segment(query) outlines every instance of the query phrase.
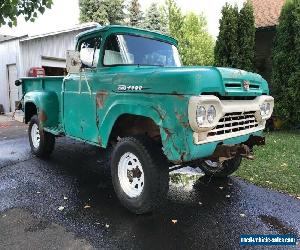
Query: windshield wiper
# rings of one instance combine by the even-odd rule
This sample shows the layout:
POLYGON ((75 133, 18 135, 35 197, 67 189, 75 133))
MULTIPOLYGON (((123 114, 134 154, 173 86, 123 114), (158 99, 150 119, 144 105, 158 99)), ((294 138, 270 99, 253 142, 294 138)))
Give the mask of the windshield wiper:
POLYGON ((131 65, 135 65, 139 67, 142 66, 153 66, 162 67, 166 67, 164 65, 160 64, 133 64, 131 65))

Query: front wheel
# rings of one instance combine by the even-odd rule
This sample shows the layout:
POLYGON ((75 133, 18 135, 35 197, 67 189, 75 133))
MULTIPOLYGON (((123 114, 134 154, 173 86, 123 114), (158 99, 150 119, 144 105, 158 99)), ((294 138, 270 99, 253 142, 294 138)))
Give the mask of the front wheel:
POLYGON ((136 214, 142 214, 153 211, 161 202, 168 192, 169 182, 168 164, 161 149, 152 141, 146 137, 127 137, 120 140, 113 151, 111 165, 111 171, 113 184, 116 194, 123 206, 124 206, 132 212, 136 214))
POLYGON ((39 120, 36 114, 31 119, 29 124, 28 133, 31 150, 33 154, 39 157, 48 157, 52 152, 54 148, 55 142, 55 136, 45 131, 41 128, 39 120))
POLYGON ((236 171, 239 167, 241 163, 242 158, 240 155, 236 155, 235 157, 229 160, 225 161, 221 163, 208 160, 205 161, 201 163, 200 168, 207 176, 221 178, 227 177, 236 171))

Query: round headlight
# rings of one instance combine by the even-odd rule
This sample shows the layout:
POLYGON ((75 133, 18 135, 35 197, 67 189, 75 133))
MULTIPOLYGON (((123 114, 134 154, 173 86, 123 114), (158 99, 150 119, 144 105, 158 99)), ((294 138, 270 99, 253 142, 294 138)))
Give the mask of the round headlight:
POLYGON ((270 114, 271 110, 271 107, 270 103, 263 103, 260 107, 260 112, 262 116, 266 116, 270 114))
POLYGON ((203 125, 206 118, 206 111, 204 107, 202 106, 198 106, 196 112, 196 119, 199 126, 203 125))
POLYGON ((208 108, 207 113, 207 119, 209 123, 213 123, 213 122, 216 117, 216 110, 214 106, 212 105, 208 108))
POLYGON ((265 116, 266 114, 266 103, 263 103, 260 107, 260 112, 262 116, 265 116))
POLYGON ((270 103, 267 103, 265 109, 265 114, 268 115, 269 115, 270 111, 271 111, 271 107, 270 103))

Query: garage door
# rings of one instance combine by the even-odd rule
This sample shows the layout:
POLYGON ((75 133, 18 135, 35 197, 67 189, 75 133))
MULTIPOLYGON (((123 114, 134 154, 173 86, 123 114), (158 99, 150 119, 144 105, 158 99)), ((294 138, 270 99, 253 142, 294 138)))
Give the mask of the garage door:
POLYGON ((42 57, 42 66, 45 70, 46 77, 47 76, 64 76, 66 71, 66 61, 65 59, 55 58, 42 57))
POLYGON ((9 96, 10 112, 15 111, 16 103, 18 100, 19 102, 19 89, 16 85, 15 87, 15 82, 17 79, 17 69, 15 64, 7 66, 8 76, 8 78, 9 96))
POLYGON ((65 59, 57 58, 52 58, 42 57, 42 66, 50 67, 65 68, 66 68, 66 61, 65 59))

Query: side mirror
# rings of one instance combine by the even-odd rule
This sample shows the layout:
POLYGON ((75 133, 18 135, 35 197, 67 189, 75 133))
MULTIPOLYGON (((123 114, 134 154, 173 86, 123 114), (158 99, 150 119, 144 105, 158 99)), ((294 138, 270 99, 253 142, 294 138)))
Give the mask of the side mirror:
POLYGON ((80 57, 80 53, 77 51, 72 50, 68 50, 66 54, 66 60, 67 72, 70 73, 79 73, 81 69, 82 65, 82 63, 80 57))
POLYGON ((16 80, 15 82, 15 86, 19 86, 22 85, 22 80, 16 80))

